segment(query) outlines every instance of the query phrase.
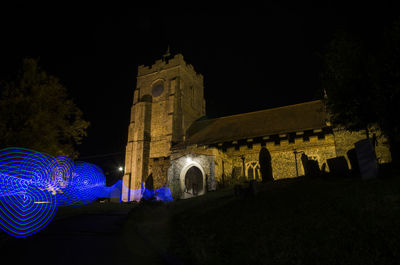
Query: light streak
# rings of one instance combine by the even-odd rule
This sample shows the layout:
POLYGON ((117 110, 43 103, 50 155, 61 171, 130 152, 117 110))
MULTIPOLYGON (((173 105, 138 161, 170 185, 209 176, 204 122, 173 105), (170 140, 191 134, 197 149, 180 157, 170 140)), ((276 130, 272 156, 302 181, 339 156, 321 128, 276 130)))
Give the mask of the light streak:
MULTIPOLYGON (((19 148, 9 148, 0 150, 0 228, 12 236, 22 238, 36 233, 45 227, 54 217, 59 205, 78 206, 90 204, 98 198, 113 197, 122 190, 122 181, 117 182, 113 187, 105 187, 105 176, 101 168, 93 164, 85 162, 74 162, 66 156, 53 157, 31 150, 19 148)), ((140 198, 167 201, 171 201, 172 197, 169 189, 164 187, 158 190, 150 191, 143 186, 140 190, 134 191, 140 198)))

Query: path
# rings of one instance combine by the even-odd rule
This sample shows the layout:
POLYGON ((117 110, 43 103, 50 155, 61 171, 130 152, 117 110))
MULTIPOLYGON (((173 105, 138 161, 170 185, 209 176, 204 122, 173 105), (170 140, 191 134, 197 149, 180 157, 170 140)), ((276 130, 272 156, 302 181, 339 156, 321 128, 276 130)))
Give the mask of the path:
POLYGON ((75 216, 60 220, 54 220, 40 232, 24 239, 13 238, 9 239, 4 247, 0 249, 1 261, 8 261, 8 264, 66 264, 72 265, 83 264, 128 264, 128 260, 124 261, 125 257, 120 257, 122 251, 120 239, 121 227, 129 213, 129 209, 120 209, 118 210, 111 210, 104 213, 86 214, 75 216), (117 263, 114 261, 122 261, 117 263))

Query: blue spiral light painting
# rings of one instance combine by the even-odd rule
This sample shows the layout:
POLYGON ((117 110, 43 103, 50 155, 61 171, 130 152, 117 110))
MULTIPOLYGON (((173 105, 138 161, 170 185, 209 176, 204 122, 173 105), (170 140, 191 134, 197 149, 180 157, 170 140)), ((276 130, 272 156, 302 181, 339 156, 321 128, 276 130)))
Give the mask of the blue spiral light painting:
MULTIPOLYGON (((21 238, 34 234, 44 228, 53 218, 59 205, 74 206, 81 206, 89 204, 99 198, 119 198, 123 183, 119 181, 111 187, 106 187, 104 173, 98 166, 85 162, 74 162, 66 156, 53 157, 31 150, 19 148, 9 148, 0 150, 0 228, 10 235, 21 238)), ((138 193, 142 199, 153 199, 163 201, 173 201, 169 188, 163 187, 157 190, 148 190, 144 186, 140 189, 132 192, 138 193)))
POLYGON ((67 157, 60 156, 55 158, 41 153, 30 150, 18 148, 0 149, 0 228, 10 235, 17 237, 25 237, 33 234, 41 230, 51 221, 55 214, 59 205, 66 205, 79 206, 89 204, 98 198, 104 196, 105 182, 105 177, 102 170, 94 164, 83 162, 75 163, 67 157))
POLYGON ((0 174, 0 190, 1 194, 0 199, 0 227, 6 232, 17 237, 23 237, 28 236, 42 229, 53 217, 57 208, 55 197, 49 192, 37 185, 35 185, 33 181, 27 180, 1 173, 0 174))
POLYGON ((57 193, 57 200, 60 205, 80 206, 88 204, 94 201, 99 197, 104 197, 103 195, 105 187, 105 178, 103 172, 100 168, 95 165, 83 162, 79 162, 74 165, 71 175, 69 183, 63 188, 61 192, 57 193))

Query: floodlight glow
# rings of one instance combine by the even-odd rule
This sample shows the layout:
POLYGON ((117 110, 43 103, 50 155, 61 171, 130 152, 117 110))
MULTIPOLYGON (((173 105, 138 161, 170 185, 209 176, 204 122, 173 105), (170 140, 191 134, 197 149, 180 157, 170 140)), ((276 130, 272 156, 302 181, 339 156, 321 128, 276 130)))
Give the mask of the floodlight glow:
POLYGON ((188 164, 193 162, 191 158, 189 156, 188 158, 187 156, 186 161, 188 164))
POLYGON ((123 167, 119 167, 118 169, 119 171, 123 171, 123 167))

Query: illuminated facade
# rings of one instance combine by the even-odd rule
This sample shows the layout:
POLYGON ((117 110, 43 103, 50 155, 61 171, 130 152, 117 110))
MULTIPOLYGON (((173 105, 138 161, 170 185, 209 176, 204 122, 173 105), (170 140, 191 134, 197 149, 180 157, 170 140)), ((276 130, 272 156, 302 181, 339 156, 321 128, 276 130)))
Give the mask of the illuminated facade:
MULTIPOLYGON (((348 152, 352 150, 356 141, 366 137, 359 133, 352 133, 330 127, 323 103, 317 100, 299 104, 212 119, 202 119, 205 115, 203 76, 195 72, 194 67, 186 63, 182 55, 178 54, 172 57, 168 53, 150 67, 142 65, 138 67, 137 85, 135 89, 127 142, 125 160, 125 173, 123 178, 122 201, 140 200, 134 191, 140 189, 143 183, 150 189, 158 189, 165 186, 169 188, 174 198, 188 198, 201 195, 222 185, 233 183, 239 179, 253 180, 261 180, 261 167, 268 167, 272 179, 292 178, 306 174, 301 161, 303 154, 315 161, 320 169, 329 171, 329 160, 338 156, 343 156, 351 168, 351 158, 348 152), (261 156, 265 157, 264 162, 259 161, 261 156)), ((391 160, 388 147, 383 144, 384 139, 379 138, 376 150, 379 162, 383 163, 391 160)))

